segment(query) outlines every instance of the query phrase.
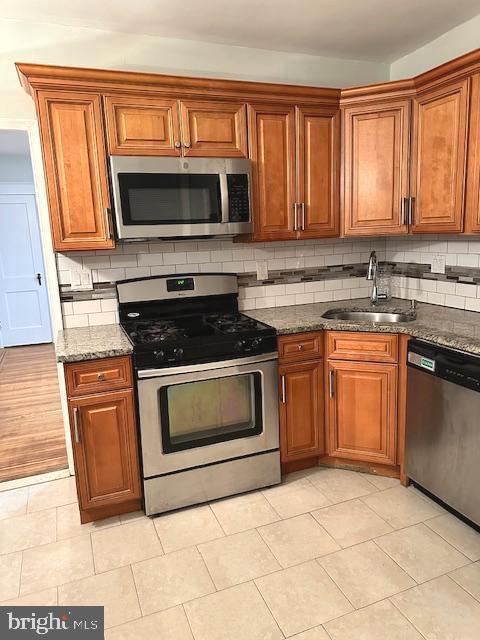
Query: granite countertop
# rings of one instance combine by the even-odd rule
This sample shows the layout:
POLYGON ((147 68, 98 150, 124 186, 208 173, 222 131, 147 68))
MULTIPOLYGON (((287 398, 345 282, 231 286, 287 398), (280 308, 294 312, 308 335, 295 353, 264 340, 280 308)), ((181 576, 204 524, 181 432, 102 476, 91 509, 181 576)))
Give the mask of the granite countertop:
POLYGON ((334 310, 402 312, 410 311, 410 301, 395 299, 383 304, 372 305, 369 298, 363 299, 318 303, 252 310, 243 312, 247 315, 273 327, 277 330, 278 335, 283 335, 320 330, 337 330, 371 332, 402 333, 440 345, 480 355, 480 313, 466 311, 423 303, 417 303, 415 320, 408 322, 383 324, 379 323, 325 319, 321 317, 326 311, 334 310))
POLYGON ((120 325, 114 324, 85 327, 71 328, 59 332, 56 347, 56 356, 58 362, 73 362, 132 354, 133 349, 132 345, 120 325))

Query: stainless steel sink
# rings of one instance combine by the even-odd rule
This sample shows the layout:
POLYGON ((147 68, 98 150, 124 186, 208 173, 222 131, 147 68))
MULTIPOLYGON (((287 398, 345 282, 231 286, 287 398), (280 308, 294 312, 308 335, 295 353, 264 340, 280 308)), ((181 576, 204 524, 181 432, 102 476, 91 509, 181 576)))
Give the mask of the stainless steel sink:
POLYGON ((393 313, 385 312, 363 311, 344 311, 330 310, 323 314, 322 318, 329 319, 360 321, 378 323, 389 323, 410 322, 415 320, 415 313, 393 313))

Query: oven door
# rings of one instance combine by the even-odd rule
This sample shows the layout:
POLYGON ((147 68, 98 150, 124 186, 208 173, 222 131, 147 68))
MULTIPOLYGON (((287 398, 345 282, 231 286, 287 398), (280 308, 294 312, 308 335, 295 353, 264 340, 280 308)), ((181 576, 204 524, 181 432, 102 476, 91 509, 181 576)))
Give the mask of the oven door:
POLYGON ((248 200, 249 163, 242 159, 196 158, 190 159, 174 158, 111 156, 112 186, 117 232, 120 239, 132 239, 158 237, 181 237, 245 233, 251 230, 248 200))
POLYGON ((277 449, 279 445, 279 437, 277 395, 277 354, 265 354, 248 358, 158 370, 144 370, 138 372, 138 393, 144 478, 149 478, 164 474, 277 449))

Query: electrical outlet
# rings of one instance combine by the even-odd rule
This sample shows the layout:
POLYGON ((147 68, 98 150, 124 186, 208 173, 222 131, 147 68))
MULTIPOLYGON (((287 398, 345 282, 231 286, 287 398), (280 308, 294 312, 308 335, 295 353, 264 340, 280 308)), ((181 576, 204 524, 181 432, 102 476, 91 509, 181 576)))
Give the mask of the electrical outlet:
POLYGON ((257 280, 267 280, 268 278, 268 267, 267 262, 263 261, 256 261, 257 280))
POLYGON ((434 273, 444 274, 445 273, 446 261, 446 257, 443 255, 436 255, 432 257, 431 268, 431 272, 434 273))

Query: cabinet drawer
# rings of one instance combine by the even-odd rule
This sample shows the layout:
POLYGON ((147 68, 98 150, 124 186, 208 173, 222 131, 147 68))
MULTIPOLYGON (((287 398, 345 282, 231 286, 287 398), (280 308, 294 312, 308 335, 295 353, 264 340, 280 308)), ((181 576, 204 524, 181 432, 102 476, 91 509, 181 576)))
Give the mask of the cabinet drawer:
POLYGON ((105 391, 128 388, 132 386, 132 382, 131 361, 129 356, 95 360, 71 364, 66 365, 66 377, 67 393, 69 397, 73 397, 105 391))
POLYGON ((286 362, 302 361, 321 357, 323 353, 323 345, 322 334, 317 332, 305 333, 281 337, 278 340, 279 360, 286 362))
POLYGON ((329 359, 396 363, 398 360, 398 339, 397 335, 389 334, 363 333, 357 332, 328 332, 327 339, 327 351, 329 359))

